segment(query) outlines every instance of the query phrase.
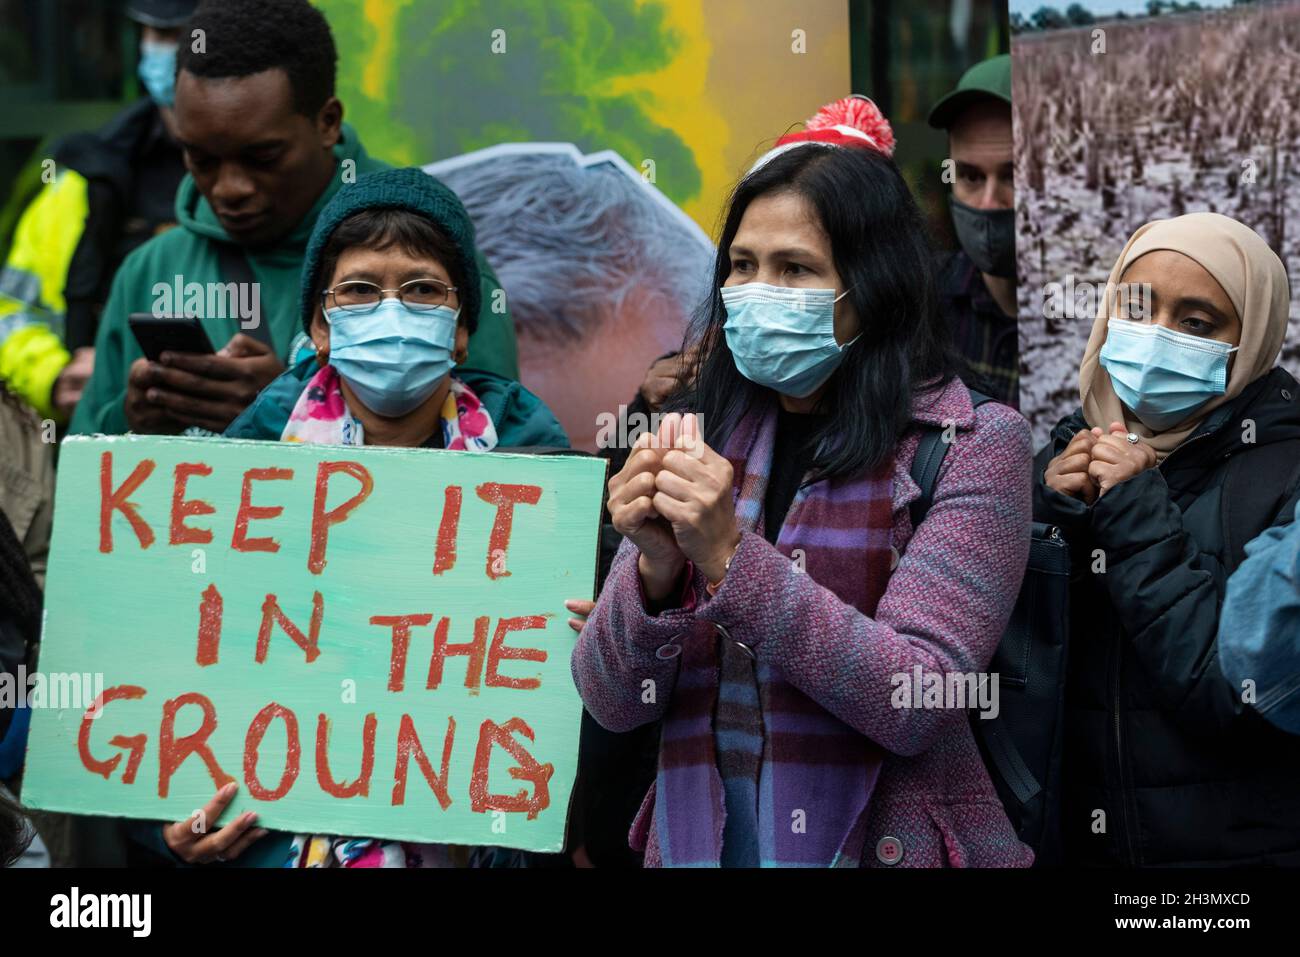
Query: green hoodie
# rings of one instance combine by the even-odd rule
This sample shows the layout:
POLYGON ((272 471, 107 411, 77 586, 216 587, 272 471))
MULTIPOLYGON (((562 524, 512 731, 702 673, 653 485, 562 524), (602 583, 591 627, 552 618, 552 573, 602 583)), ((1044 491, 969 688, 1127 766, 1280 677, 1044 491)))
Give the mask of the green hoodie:
MULTIPOLYGON (((132 312, 152 313, 157 282, 173 287, 179 275, 183 284, 227 282, 220 272, 217 243, 231 241, 189 174, 177 192, 176 209, 179 226, 151 239, 129 255, 116 273, 99 325, 94 372, 72 418, 69 432, 118 434, 129 431, 124 408, 129 367, 143 355, 126 321, 132 312)), ((336 176, 301 222, 275 246, 245 251, 259 287, 261 315, 268 324, 273 347, 287 367, 293 365, 302 330, 300 306, 302 259, 318 215, 341 185, 341 177, 336 176)), ((496 275, 480 254, 482 301, 478 327, 469 342, 469 360, 463 365, 517 380, 518 373, 513 324, 508 310, 494 311, 499 285, 496 275)), ((350 125, 344 124, 340 141, 334 150, 337 161, 354 160, 357 177, 388 168, 387 164, 368 156, 350 125)), ((239 329, 237 318, 205 318, 201 321, 214 348, 220 349, 239 329)))

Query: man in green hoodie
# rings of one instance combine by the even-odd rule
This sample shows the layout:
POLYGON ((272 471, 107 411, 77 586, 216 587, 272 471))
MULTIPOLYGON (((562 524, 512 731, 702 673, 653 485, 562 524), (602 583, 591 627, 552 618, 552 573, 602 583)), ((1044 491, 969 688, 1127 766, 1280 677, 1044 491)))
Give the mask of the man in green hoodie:
MULTIPOLYGON (((366 154, 352 129, 342 122, 343 106, 334 94, 337 53, 326 19, 305 0, 226 0, 202 3, 185 29, 178 55, 175 106, 177 134, 189 171, 176 194, 178 227, 152 239, 129 256, 115 276, 97 336, 95 370, 71 423, 73 433, 177 433, 191 427, 221 433, 294 358, 303 344, 298 313, 302 256, 318 215, 334 194, 368 173, 388 167, 366 154), (128 315, 197 313, 216 354, 164 353, 158 363, 145 359, 128 325, 128 315)), ((494 273, 480 257, 482 309, 466 365, 515 379, 518 375, 513 327, 494 273)))

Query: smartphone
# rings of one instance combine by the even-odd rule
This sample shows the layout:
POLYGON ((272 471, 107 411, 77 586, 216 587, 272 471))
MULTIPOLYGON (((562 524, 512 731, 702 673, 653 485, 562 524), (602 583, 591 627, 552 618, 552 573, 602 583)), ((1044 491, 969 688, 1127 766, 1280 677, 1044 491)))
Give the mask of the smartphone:
POLYGON ((211 354, 215 351, 198 317, 168 316, 159 317, 149 313, 131 313, 128 318, 128 324, 146 357, 156 362, 164 351, 211 354))

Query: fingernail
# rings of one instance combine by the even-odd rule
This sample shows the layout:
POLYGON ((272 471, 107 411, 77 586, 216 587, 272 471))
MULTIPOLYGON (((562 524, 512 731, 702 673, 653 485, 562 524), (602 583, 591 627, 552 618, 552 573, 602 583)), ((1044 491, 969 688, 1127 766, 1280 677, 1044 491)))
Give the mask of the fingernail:
POLYGON ((574 611, 578 611, 578 602, 575 600, 565 600, 564 605, 568 610, 574 611))
POLYGON ((246 817, 246 821, 251 824, 257 821, 258 817, 257 812, 247 812, 246 817))
POLYGON ((164 351, 164 352, 160 354, 160 362, 165 365, 171 364, 172 358, 172 353, 168 351, 164 351))
POLYGON ((227 796, 233 794, 237 788, 237 784, 232 781, 223 786, 221 792, 223 796, 227 796))

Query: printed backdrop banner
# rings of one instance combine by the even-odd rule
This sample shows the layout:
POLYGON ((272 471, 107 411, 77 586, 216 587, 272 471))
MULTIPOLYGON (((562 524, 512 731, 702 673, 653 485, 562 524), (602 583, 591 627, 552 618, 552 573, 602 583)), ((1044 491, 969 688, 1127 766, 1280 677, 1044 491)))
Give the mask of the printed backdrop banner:
POLYGON ((572 142, 584 153, 613 149, 652 182, 707 231, 715 227, 720 207, 738 176, 781 135, 816 112, 820 105, 851 93, 848 1, 832 0, 502 0, 450 3, 440 0, 316 0, 339 44, 338 95, 369 153, 397 165, 417 165, 512 141, 572 142))
MULTIPOLYGON (((1012 0, 1013 100, 1015 139, 1021 410, 1032 426, 1036 446, 1046 442, 1054 424, 1079 406, 1078 370, 1109 274, 1130 235, 1146 222, 1202 211, 1217 212, 1245 223, 1265 239, 1294 277, 1300 257, 1300 183, 1296 158, 1300 153, 1300 103, 1294 94, 1300 33, 1300 0, 1269 3, 1202 2, 1203 9, 1161 2, 1117 4, 1094 0, 1053 7, 1034 0, 1012 0)), ((1300 373, 1300 300, 1293 298, 1288 333, 1279 365, 1300 373)))
POLYGON ((343 447, 223 440, 123 436, 67 439, 62 448, 39 672, 55 687, 63 676, 82 675, 85 701, 50 698, 34 709, 23 795, 30 807, 78 813, 180 821, 209 802, 219 785, 235 779, 241 787, 222 821, 251 808, 268 829, 553 851, 561 849, 577 756, 581 706, 568 667, 574 640, 563 601, 593 596, 604 460, 592 458, 343 447))

